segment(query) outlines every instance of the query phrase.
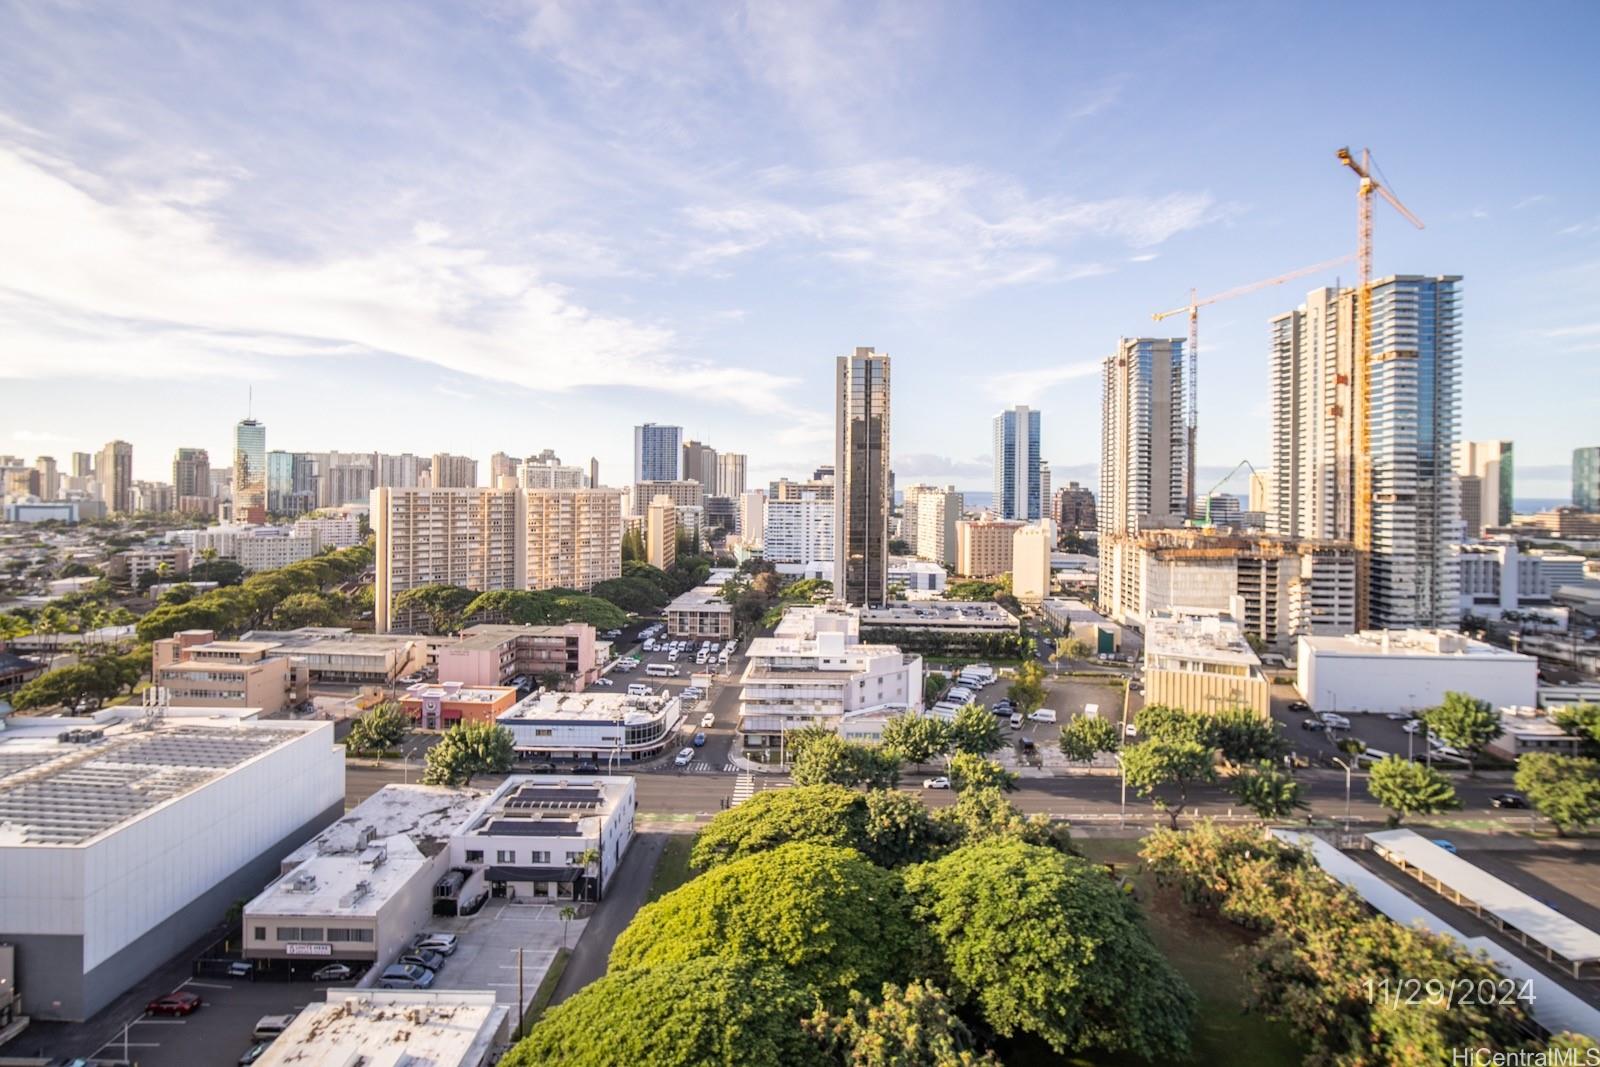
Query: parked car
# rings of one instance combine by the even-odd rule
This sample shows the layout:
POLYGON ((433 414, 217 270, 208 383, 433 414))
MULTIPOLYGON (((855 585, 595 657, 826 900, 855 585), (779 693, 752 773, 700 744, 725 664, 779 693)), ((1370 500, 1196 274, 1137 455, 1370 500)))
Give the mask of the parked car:
POLYGON ((147 1004, 146 1010, 147 1014, 162 1016, 187 1016, 197 1010, 202 1004, 201 998, 196 994, 185 991, 176 991, 154 999, 147 1004))
POLYGON ((458 906, 457 913, 462 916, 470 916, 476 914, 489 899, 489 890, 483 890, 473 897, 462 903, 458 906))
POLYGON ((1312 717, 1303 718, 1300 725, 1303 730, 1313 731, 1325 729, 1325 725, 1322 720, 1312 717))
POLYGON ((1028 717, 1030 721, 1045 723, 1057 723, 1057 714, 1055 710, 1041 708, 1031 713, 1028 717))
POLYGON ((252 1040, 263 1042, 271 1042, 283 1033, 292 1023, 295 1017, 295 1012, 263 1016, 256 1023, 252 1033, 252 1040))
POLYGON ((412 965, 396 964, 386 968, 376 984, 378 988, 395 989, 426 989, 431 987, 435 980, 434 972, 412 965))
POLYGON ((695 750, 691 747, 685 747, 674 757, 674 765, 682 767, 687 766, 693 759, 695 750))
POLYGON ((586 760, 576 763, 573 769, 574 773, 581 774, 595 774, 599 773, 599 766, 595 762, 586 760))
POLYGON ((271 1043, 266 1041, 261 1041, 250 1046, 239 1058, 237 1062, 240 1067, 249 1067, 262 1057, 269 1048, 271 1043))
POLYGON ((711 728, 715 722, 715 717, 713 713, 708 712, 701 717, 700 724, 702 728, 711 728))
POLYGON ((351 968, 345 964, 335 963, 323 966, 313 973, 312 979, 316 982, 337 982, 349 980, 352 976, 351 968))
POLYGON ((1287 706, 1287 710, 1292 713, 1301 714, 1309 714, 1312 710, 1310 704, 1303 700, 1293 700, 1287 706))
POLYGON ((607 677, 602 677, 595 680, 597 685, 609 687, 614 686, 614 681, 607 677))
POLYGON ((254 966, 249 962, 240 960, 231 962, 227 969, 227 977, 241 979, 254 979, 254 966))
POLYGON ((703 747, 706 743, 707 735, 702 731, 695 733, 692 741, 693 747, 703 747))
POLYGON ((437 932, 424 932, 419 934, 412 940, 412 950, 424 949, 436 952, 443 956, 448 957, 454 954, 457 948, 457 937, 453 934, 437 932))
POLYGON ((1446 839, 1432 839, 1432 843, 1448 852, 1452 854, 1457 854, 1457 848, 1452 842, 1446 839))
POLYGON ((1024 719, 1023 715, 1019 712, 1014 712, 1010 715, 1009 724, 1012 729, 1018 729, 1023 725, 1024 719))
POLYGON ((530 768, 530 772, 536 774, 555 774, 559 772, 555 763, 546 761, 533 764, 530 768))
POLYGON ((923 784, 924 789, 947 789, 951 788, 951 783, 949 778, 945 776, 939 776, 932 778, 926 779, 923 784))
POLYGON ((1413 734, 1422 731, 1426 725, 1419 719, 1411 719, 1403 724, 1402 729, 1409 734, 1413 734))
POLYGON ((398 963, 422 967, 435 972, 441 970, 445 962, 444 958, 441 954, 425 949, 418 949, 400 956, 398 963))
POLYGON ((1490 799, 1491 804, 1494 808, 1513 809, 1525 809, 1529 807, 1527 801, 1517 793, 1502 793, 1494 795, 1490 799))
POLYGON ((1351 724, 1349 719, 1342 715, 1331 712, 1325 712, 1320 715, 1321 722, 1329 728, 1344 729, 1349 729, 1351 724))

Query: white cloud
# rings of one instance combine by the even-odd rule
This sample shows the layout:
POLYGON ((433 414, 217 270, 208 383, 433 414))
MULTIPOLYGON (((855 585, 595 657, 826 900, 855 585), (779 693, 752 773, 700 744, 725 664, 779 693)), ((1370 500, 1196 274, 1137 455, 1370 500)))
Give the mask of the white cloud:
POLYGON ((1043 398, 1045 394, 1066 383, 1098 375, 1102 369, 1100 361, 1086 361, 1050 367, 990 374, 984 381, 984 390, 995 400, 1009 404, 1034 404, 1043 398))
POLYGON ((62 442, 70 440, 69 436, 49 431, 41 431, 22 429, 11 432, 10 436, 12 440, 28 443, 47 443, 62 442))

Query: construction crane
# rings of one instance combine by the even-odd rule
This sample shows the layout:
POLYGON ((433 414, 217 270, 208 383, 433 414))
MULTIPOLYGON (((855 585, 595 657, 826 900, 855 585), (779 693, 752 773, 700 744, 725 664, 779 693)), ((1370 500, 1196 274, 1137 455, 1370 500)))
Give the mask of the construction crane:
POLYGON ((1197 425, 1197 378, 1198 310, 1203 307, 1326 270, 1350 261, 1354 257, 1347 255, 1237 287, 1203 298, 1197 297, 1197 290, 1191 289, 1191 301, 1186 305, 1166 311, 1154 313, 1151 318, 1158 323, 1172 316, 1187 313, 1189 322, 1187 372, 1186 512, 1192 516, 1195 508, 1194 476, 1196 457, 1197 425))
POLYGON ((1247 458, 1239 462, 1230 472, 1209 489, 1205 495, 1205 505, 1203 518, 1192 522, 1195 527, 1209 528, 1213 525, 1210 512, 1212 495, 1229 481, 1243 468, 1248 468, 1254 477, 1259 474, 1247 458))
POLYGON ((1368 619, 1368 588, 1365 574, 1367 557, 1372 545, 1372 482, 1368 417, 1370 389, 1371 338, 1372 194, 1377 192, 1408 221, 1421 230, 1424 223, 1372 176, 1373 167, 1370 150, 1364 148, 1358 163, 1349 148, 1338 149, 1337 159, 1358 176, 1358 279, 1356 345, 1351 363, 1353 378, 1351 423, 1354 438, 1350 448, 1354 463, 1353 538, 1360 570, 1357 583, 1357 623, 1364 627, 1368 619))

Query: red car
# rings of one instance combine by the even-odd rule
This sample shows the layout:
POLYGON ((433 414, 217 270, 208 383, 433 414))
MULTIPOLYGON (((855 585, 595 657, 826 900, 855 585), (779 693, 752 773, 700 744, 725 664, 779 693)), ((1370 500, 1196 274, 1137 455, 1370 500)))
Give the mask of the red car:
POLYGON ((194 993, 178 991, 157 998, 148 1003, 146 1010, 149 1015, 185 1016, 191 1014, 201 1006, 201 998, 194 993))

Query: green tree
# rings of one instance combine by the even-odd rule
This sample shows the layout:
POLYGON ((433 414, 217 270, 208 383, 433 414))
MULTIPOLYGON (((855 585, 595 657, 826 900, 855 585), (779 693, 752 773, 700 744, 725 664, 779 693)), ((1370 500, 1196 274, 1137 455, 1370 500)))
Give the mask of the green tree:
POLYGON ((1279 760, 1289 751, 1289 745, 1277 723, 1269 716, 1263 717, 1248 709, 1235 708, 1209 716, 1209 741, 1229 763, 1240 765, 1279 760))
POLYGON ((385 701, 376 705, 352 723, 344 742, 348 752, 359 754, 369 754, 393 750, 404 742, 412 727, 411 719, 396 702, 385 701))
POLYGON ((426 751, 423 784, 458 786, 470 785, 472 778, 479 774, 506 773, 514 760, 513 736, 510 730, 488 722, 480 723, 466 722, 455 725, 441 735, 440 740, 426 751))
POLYGON ((1212 749, 1198 742, 1182 740, 1165 740, 1157 737, 1123 749, 1121 757, 1123 774, 1128 785, 1134 788, 1138 794, 1151 800, 1156 811, 1166 813, 1175 829, 1187 801, 1188 791, 1193 785, 1214 780, 1212 749))
POLYGON ((813 732, 802 730, 790 736, 791 777, 795 785, 835 784, 849 786, 892 787, 898 783, 899 763, 893 754, 870 745, 847 741, 827 730, 813 732))
POLYGON ((933 821, 948 841, 965 845, 998 837, 1012 838, 1065 851, 1071 851, 1070 833, 1065 824, 1053 824, 1045 814, 1026 817, 1008 801, 999 787, 965 789, 957 792, 955 804, 938 810, 933 816, 933 821))
POLYGON ((968 1029, 961 1021, 948 997, 937 987, 913 980, 904 988, 886 983, 877 1002, 852 989, 848 1011, 835 1015, 822 1008, 805 1023, 805 1029, 820 1041, 833 1063, 847 1067, 1000 1067, 995 1055, 977 1049, 968 1029))
POLYGON ((273 611, 272 620, 274 626, 284 629, 293 629, 301 627, 325 627, 342 626, 347 622, 348 608, 343 598, 336 595, 317 592, 302 592, 285 597, 273 611))
POLYGON ((1515 786, 1526 795, 1530 803, 1556 827, 1558 835, 1565 836, 1569 830, 1580 829, 1600 820, 1600 763, 1593 759, 1546 753, 1529 753, 1520 758, 1514 779, 1515 786))
POLYGON ((823 1067, 828 1063, 819 1046, 800 1025, 814 1010, 815 998, 804 984, 778 967, 756 965, 731 952, 648 969, 612 970, 549 1011, 501 1062, 502 1067, 653 1067, 657 1065, 737 1064, 746 1067, 823 1067))
POLYGON ((980 756, 985 756, 1000 749, 1005 745, 996 716, 979 704, 970 702, 958 708, 949 730, 951 747, 957 752, 980 756))
POLYGON ((1580 703, 1556 710, 1553 716, 1556 723, 1568 732, 1584 738, 1586 747, 1591 753, 1600 751, 1600 704, 1592 703, 1580 703))
POLYGON ((929 672, 923 677, 923 691, 924 701, 931 704, 936 701, 943 692, 948 679, 946 675, 938 672, 929 672))
POLYGON ((843 1003, 850 988, 876 988, 886 981, 903 981, 925 953, 921 934, 912 921, 898 876, 881 869, 853 850, 801 843, 792 843, 718 866, 642 908, 614 945, 609 964, 611 972, 662 966, 675 967, 699 957, 726 955, 778 966, 833 1004, 843 1003))
POLYGON ((1242 770, 1231 779, 1228 786, 1242 804, 1254 811, 1263 820, 1286 819, 1297 810, 1310 808, 1303 798, 1304 786, 1272 761, 1263 760, 1253 767, 1242 770))
POLYGON ((478 596, 477 591, 441 582, 405 590, 396 595, 393 604, 393 613, 397 616, 414 614, 426 620, 427 632, 436 635, 449 633, 460 629, 465 610, 478 596))
POLYGON ((193 583, 204 582, 215 582, 220 586, 230 586, 239 584, 245 577, 245 570, 237 561, 229 559, 218 559, 212 558, 192 565, 186 575, 188 581, 193 583))
POLYGON ((625 576, 596 583, 590 591, 593 596, 607 601, 625 611, 641 614, 652 614, 668 604, 670 598, 659 587, 647 580, 636 576, 625 576))
POLYGON ((1094 1050, 1156 1058, 1186 1054, 1195 997, 1150 941, 1136 908, 1098 864, 1006 837, 963 846, 939 860, 908 869, 905 884, 915 903, 915 914, 941 948, 942 963, 926 976, 949 987, 957 1003, 973 1005, 992 1029, 1004 1036, 1033 1033, 1061 1054, 1094 1050))
POLYGON ((778 790, 762 790, 737 807, 717 813, 697 836, 689 859, 694 868, 705 871, 794 841, 867 851, 866 817, 868 800, 858 791, 836 784, 817 784, 778 790))
POLYGON ((1012 791, 1016 789, 1017 775, 1007 771, 998 763, 983 756, 964 752, 953 755, 950 760, 950 777, 952 786, 959 791, 992 789, 1002 791, 1012 791))
POLYGON ((1443 775, 1427 766, 1396 755, 1391 755, 1371 765, 1367 786, 1369 795, 1391 813, 1388 821, 1391 826, 1398 825, 1405 816, 1415 814, 1427 815, 1458 809, 1460 805, 1453 787, 1443 775))
POLYGON ((1068 759, 1078 762, 1088 762, 1100 753, 1109 753, 1117 750, 1120 740, 1118 726, 1109 720, 1096 716, 1079 715, 1075 717, 1062 727, 1059 738, 1060 749, 1068 759))
POLYGON ((911 713, 891 718, 885 725, 881 741, 882 747, 904 761, 916 765, 925 764, 945 754, 951 746, 951 726, 943 720, 930 716, 911 713))
POLYGON ((1024 713, 1030 713, 1043 705, 1045 697, 1045 672, 1043 667, 1034 660, 1028 660, 1017 668, 1015 681, 1008 687, 1007 696, 1021 708, 1024 713))
POLYGON ((633 527, 624 533, 621 546, 621 558, 625 564, 632 562, 642 562, 646 560, 648 555, 644 542, 642 530, 633 527))
POLYGON ((1178 742, 1194 742, 1209 749, 1215 747, 1212 740, 1210 720, 1208 716, 1192 713, 1182 709, 1160 704, 1149 704, 1135 713, 1135 724, 1139 738, 1178 742))
POLYGON ((1440 705, 1426 710, 1420 716, 1430 730, 1448 744, 1464 752, 1468 760, 1469 775, 1475 774, 1475 761, 1484 746, 1504 732, 1499 716, 1488 701, 1479 700, 1460 692, 1446 692, 1440 705))
POLYGON ((944 850, 954 839, 948 825, 936 821, 919 799, 898 790, 871 790, 865 797, 864 843, 859 849, 879 866, 892 868, 926 860, 944 850))

